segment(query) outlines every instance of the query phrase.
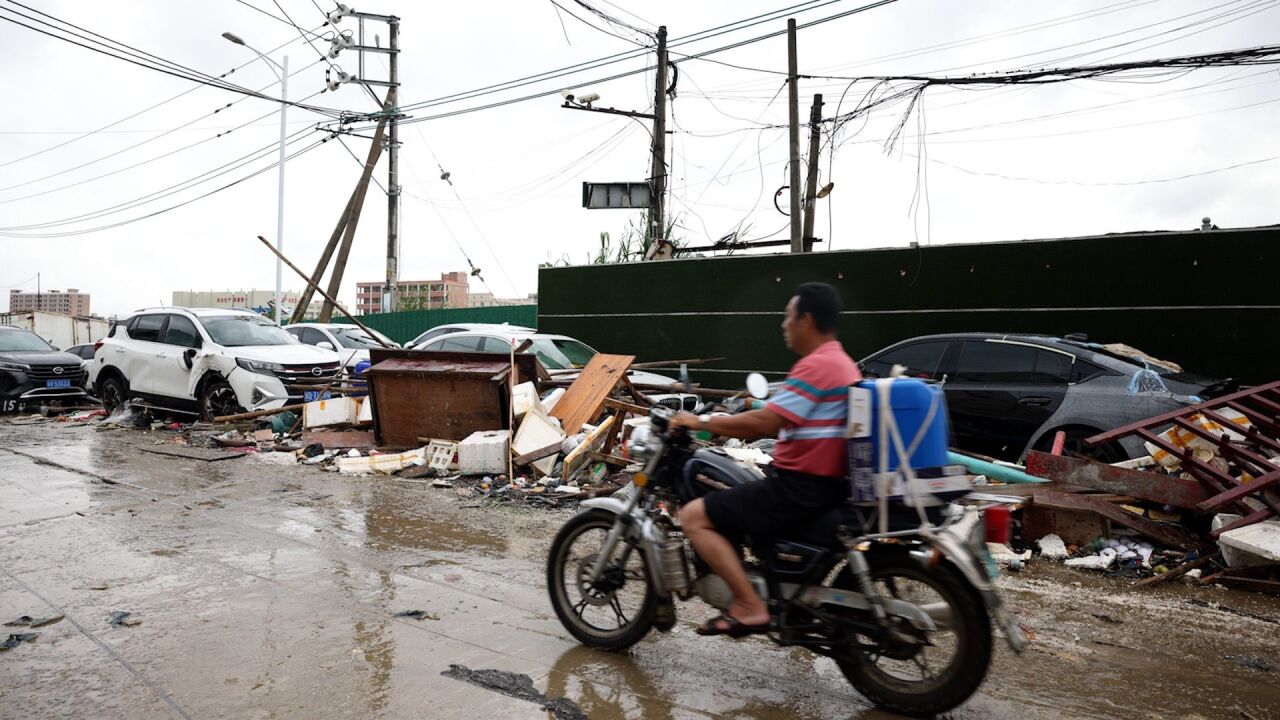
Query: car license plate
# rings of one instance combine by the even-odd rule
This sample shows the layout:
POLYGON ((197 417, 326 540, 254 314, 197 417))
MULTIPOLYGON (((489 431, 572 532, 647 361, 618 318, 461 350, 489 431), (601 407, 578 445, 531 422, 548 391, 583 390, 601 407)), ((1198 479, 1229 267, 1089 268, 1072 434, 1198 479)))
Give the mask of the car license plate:
POLYGON ((318 400, 330 399, 332 396, 330 392, 326 391, 323 392, 319 391, 304 391, 303 398, 305 402, 310 402, 318 400))
POLYGON ((53 380, 46 380, 46 388, 71 388, 71 379, 55 379, 53 380))

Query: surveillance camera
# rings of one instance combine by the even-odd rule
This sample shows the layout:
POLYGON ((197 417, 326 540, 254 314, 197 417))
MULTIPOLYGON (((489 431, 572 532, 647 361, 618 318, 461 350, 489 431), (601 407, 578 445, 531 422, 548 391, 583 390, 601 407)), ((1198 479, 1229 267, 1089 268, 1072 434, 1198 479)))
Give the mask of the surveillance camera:
POLYGON ((566 102, 572 102, 575 100, 575 96, 572 91, 568 89, 565 89, 560 92, 562 96, 566 102))
POLYGON ((600 98, 599 94, 595 93, 591 93, 579 97, 578 101, 582 104, 590 106, 594 102, 598 101, 600 98))

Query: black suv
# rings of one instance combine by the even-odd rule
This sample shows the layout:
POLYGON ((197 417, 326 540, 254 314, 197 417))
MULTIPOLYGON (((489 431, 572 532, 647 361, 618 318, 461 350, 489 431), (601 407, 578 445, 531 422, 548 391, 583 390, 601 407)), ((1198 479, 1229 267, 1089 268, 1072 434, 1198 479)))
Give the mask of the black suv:
POLYGON ((906 366, 906 375, 942 383, 950 413, 955 445, 961 449, 1015 462, 1032 449, 1048 450, 1057 431, 1066 432, 1066 451, 1111 462, 1147 454, 1141 442, 1132 440, 1099 448, 1085 448, 1082 441, 1087 437, 1234 390, 1232 381, 1208 379, 1183 372, 1174 365, 1144 356, 1125 346, 1092 344, 1084 335, 1054 336, 980 333, 923 336, 903 341, 867 357, 859 365, 868 377, 887 377, 893 365, 906 366))
POLYGON ((14 412, 27 402, 76 400, 86 397, 85 386, 86 375, 79 357, 56 349, 37 335, 24 329, 12 327, 0 327, 0 412, 14 412))

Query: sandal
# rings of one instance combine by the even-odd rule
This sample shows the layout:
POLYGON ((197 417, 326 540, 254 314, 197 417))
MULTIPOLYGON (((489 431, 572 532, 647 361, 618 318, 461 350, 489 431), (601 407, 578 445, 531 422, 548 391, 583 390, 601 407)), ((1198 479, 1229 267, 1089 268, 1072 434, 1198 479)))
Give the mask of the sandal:
POLYGON ((739 638, 754 634, 768 633, 770 626, 769 622, 755 625, 746 625, 733 616, 726 614, 721 614, 696 627, 696 634, 704 636, 710 636, 725 635, 732 638, 739 638), (724 626, 719 625, 720 621, 724 621, 724 626))

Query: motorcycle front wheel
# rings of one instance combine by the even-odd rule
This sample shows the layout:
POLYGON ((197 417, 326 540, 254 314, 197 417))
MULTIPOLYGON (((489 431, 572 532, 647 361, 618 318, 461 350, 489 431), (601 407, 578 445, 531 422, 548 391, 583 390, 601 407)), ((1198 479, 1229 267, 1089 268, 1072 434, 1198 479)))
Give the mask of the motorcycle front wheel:
MULTIPOLYGON (((838 664, 846 679, 862 694, 883 709, 915 717, 929 717, 949 711, 967 700, 980 687, 992 660, 992 632, 989 616, 980 597, 958 570, 945 562, 928 571, 906 552, 882 551, 868 556, 873 584, 878 593, 920 606, 933 617, 938 628, 931 632, 919 631, 904 618, 890 618, 900 635, 895 639, 881 641, 857 635, 838 664)), ((856 582, 847 569, 835 577, 834 586, 856 591, 856 582)))
POLYGON ((628 648, 644 637, 654 625, 659 599, 650 584, 646 558, 638 548, 624 541, 617 543, 598 581, 589 581, 590 571, 618 517, 606 511, 597 509, 580 513, 567 522, 557 534, 550 549, 547 570, 548 589, 554 610, 565 628, 584 645, 614 651, 628 648))

